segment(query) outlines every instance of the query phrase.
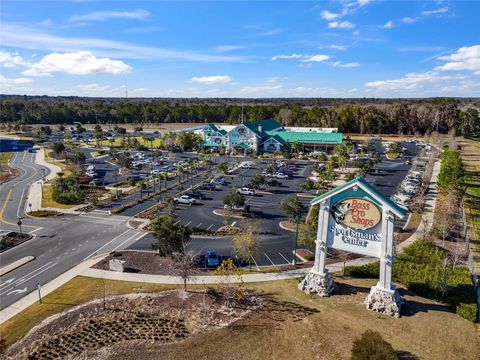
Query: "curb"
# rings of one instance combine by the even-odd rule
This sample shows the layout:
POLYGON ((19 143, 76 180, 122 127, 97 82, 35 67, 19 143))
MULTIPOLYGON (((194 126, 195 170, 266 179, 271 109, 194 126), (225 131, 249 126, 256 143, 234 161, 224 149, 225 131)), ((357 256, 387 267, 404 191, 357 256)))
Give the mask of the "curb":
MULTIPOLYGON (((222 216, 222 217, 226 215, 218 213, 218 210, 221 210, 219 209, 215 209, 211 212, 214 212, 212 213, 218 216, 222 216)), ((237 215, 229 215, 234 218, 238 218, 241 219, 246 218, 245 216, 237 215)))
POLYGON ((279 222, 279 227, 286 231, 287 231, 295 233, 296 231, 295 229, 291 229, 282 225, 282 222, 279 222))
POLYGON ((26 264, 34 260, 36 258, 33 256, 27 256, 23 258, 22 258, 11 263, 1 268, 0 269, 0 276, 2 276, 26 264))

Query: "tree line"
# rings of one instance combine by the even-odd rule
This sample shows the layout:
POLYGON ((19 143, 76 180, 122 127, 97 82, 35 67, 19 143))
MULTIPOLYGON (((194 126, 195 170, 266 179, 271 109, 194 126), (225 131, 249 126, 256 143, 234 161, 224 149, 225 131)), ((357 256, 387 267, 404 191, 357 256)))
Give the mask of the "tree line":
POLYGON ((147 124, 178 123, 237 123, 241 121, 255 121, 273 118, 288 126, 334 127, 345 133, 356 133, 423 134, 438 131, 444 134, 454 129, 456 133, 463 135, 480 132, 480 102, 476 99, 435 98, 429 99, 156 99, 109 99, 97 98, 13 96, 1 95, 0 100, 0 122, 15 124, 70 124, 77 122, 95 124, 124 124, 128 123, 147 124))

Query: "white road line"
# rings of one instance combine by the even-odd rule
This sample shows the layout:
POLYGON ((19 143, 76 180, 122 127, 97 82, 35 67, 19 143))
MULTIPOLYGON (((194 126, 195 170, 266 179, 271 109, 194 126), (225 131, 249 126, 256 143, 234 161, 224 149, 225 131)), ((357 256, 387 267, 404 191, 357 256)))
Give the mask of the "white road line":
POLYGON ((20 285, 44 272, 48 270, 58 264, 56 261, 55 263, 54 263, 38 272, 35 274, 31 276, 27 279, 28 278, 25 278, 21 281, 18 282, 14 285, 16 286, 20 285))
POLYGON ((230 226, 233 226, 231 227, 236 226, 234 225, 238 222, 234 221, 233 221, 230 226))
POLYGON ((119 238, 131 230, 132 229, 128 229, 122 233, 105 244, 89 255, 82 260, 87 260, 89 258, 93 255, 97 253, 102 249, 107 246, 112 242, 119 238))
POLYGON ((18 280, 17 281, 21 280, 26 277, 32 274, 40 269, 45 268, 43 267, 47 266, 53 262, 50 261, 45 264, 25 275, 21 278, 18 280))
POLYGON ((279 252, 277 253, 285 260, 287 264, 290 264, 290 262, 284 255, 279 252))
POLYGON ((190 225, 192 221, 189 221, 189 222, 184 225, 186 226, 190 225))
POLYGON ((258 265, 253 257, 251 257, 258 271, 259 270, 260 270, 259 266, 258 265))
POLYGON ((100 220, 114 221, 119 222, 125 222, 125 220, 114 219, 110 217, 98 217, 85 215, 81 215, 78 217, 85 218, 90 218, 100 220))
POLYGON ((202 224, 202 222, 201 222, 195 227, 199 228, 202 224))
POLYGON ((25 191, 26 188, 24 187, 22 191, 22 192, 18 206, 17 211, 17 217, 20 218, 22 217, 22 214, 20 214, 20 209, 23 199, 25 191))
POLYGON ((33 230, 29 232, 31 234, 39 230, 43 229, 43 227, 39 227, 39 228, 33 230))
POLYGON ((180 220, 179 220, 175 222, 174 225, 176 225, 182 221, 180 220))
POLYGON ((212 224, 205 230, 209 230, 212 226, 213 228, 213 224, 212 224))
MULTIPOLYGON (((138 235, 138 234, 139 233, 135 234, 131 237, 123 242, 112 250, 113 251, 114 251, 121 247, 122 246, 134 237, 138 235)), ((141 233, 141 236, 134 240, 134 242, 138 241, 139 240, 148 234, 146 231, 145 233, 141 233)))
POLYGON ((272 265, 276 267, 278 265, 275 265, 275 264, 265 252, 264 254, 271 263, 272 265))

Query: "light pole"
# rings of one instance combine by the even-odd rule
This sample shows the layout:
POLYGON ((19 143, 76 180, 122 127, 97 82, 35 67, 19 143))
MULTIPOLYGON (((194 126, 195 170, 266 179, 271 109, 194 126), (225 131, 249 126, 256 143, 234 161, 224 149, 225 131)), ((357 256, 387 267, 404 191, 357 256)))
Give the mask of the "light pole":
POLYGON ((36 288, 37 286, 38 295, 39 299, 39 303, 42 303, 41 291, 41 287, 40 283, 37 283, 36 288))
POLYGON ((298 237, 298 233, 299 225, 301 217, 299 215, 295 215, 293 218, 293 221, 296 225, 296 229, 294 243, 293 255, 292 264, 294 266, 296 266, 296 254, 298 237))
POLYGON ((118 169, 116 168, 114 169, 115 183, 115 198, 118 199, 118 172, 117 174, 118 169))

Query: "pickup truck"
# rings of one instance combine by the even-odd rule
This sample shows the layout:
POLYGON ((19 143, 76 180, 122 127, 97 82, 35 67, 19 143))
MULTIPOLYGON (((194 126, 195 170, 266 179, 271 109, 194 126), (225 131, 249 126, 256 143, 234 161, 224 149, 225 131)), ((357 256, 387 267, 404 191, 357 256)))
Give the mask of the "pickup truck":
POLYGON ((197 203, 196 199, 193 198, 187 195, 183 195, 181 196, 173 199, 174 203, 192 205, 197 203))

